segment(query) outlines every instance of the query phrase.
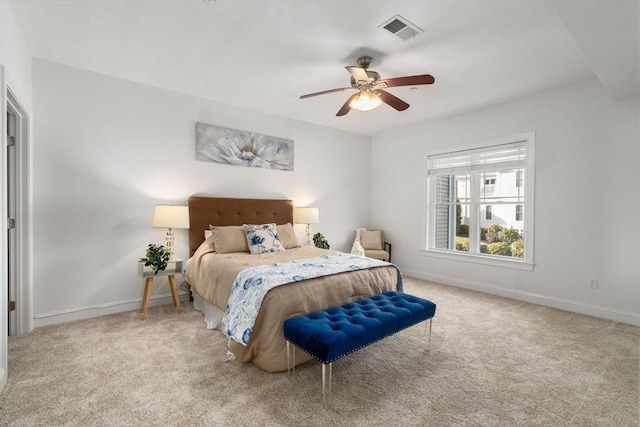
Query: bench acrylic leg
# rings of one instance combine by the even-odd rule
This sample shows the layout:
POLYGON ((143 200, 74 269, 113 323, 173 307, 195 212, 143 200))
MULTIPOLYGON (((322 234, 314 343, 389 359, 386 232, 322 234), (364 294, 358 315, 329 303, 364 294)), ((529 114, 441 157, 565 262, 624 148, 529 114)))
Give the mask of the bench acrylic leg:
POLYGON ((290 348, 291 346, 288 340, 286 342, 287 360, 287 372, 290 373, 290 348))
POLYGON ((431 337, 432 321, 432 317, 425 322, 425 331, 427 335, 427 344, 426 348, 428 352, 430 349, 431 337))
POLYGON ((326 364, 322 363, 322 387, 323 399, 325 398, 326 392, 326 380, 327 374, 326 375, 327 368, 327 364, 328 366, 328 384, 329 392, 331 392, 332 388, 332 363, 326 364))

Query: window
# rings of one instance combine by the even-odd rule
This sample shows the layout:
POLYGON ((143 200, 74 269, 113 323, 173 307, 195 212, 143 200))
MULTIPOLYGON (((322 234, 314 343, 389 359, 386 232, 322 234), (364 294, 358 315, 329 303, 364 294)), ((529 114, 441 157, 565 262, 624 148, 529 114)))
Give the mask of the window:
POLYGON ((488 220, 492 220, 492 207, 491 205, 487 205, 485 209, 485 220, 490 221, 488 220))
POLYGON ((496 179, 495 175, 491 175, 493 176, 485 176, 483 180, 484 185, 482 191, 483 193, 488 194, 493 194, 495 193, 495 189, 496 179))
POLYGON ((523 221, 523 205, 516 205, 515 208, 515 220, 518 221, 523 221))
POLYGON ((523 187, 524 177, 524 170, 517 170, 515 180, 516 178, 516 184, 515 182, 516 187, 523 187))
POLYGON ((530 133, 492 141, 467 148, 443 153, 435 153, 427 155, 427 180, 428 184, 426 218, 426 237, 423 249, 427 255, 450 257, 460 257, 469 261, 531 269, 533 265, 533 223, 531 216, 533 209, 533 197, 534 135, 530 133), (525 182, 525 173, 530 177, 525 182))

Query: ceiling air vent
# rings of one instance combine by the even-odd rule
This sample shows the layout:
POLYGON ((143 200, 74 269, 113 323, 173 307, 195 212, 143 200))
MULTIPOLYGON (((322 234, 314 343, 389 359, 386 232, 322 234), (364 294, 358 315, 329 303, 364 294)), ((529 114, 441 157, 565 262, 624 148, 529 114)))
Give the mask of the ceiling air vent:
POLYGON ((390 19, 379 26, 380 27, 394 35, 404 41, 414 37, 418 34, 424 31, 420 28, 403 17, 399 15, 396 15, 390 19))

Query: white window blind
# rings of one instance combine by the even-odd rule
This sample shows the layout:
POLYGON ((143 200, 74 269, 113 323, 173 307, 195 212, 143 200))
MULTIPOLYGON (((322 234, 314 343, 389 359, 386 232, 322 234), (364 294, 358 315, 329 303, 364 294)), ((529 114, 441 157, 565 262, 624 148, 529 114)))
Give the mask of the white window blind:
POLYGON ((454 152, 434 155, 427 157, 428 169, 429 176, 446 175, 450 175, 458 173, 479 172, 494 171, 506 169, 515 169, 525 167, 527 162, 526 151, 527 153, 526 141, 520 141, 518 142, 510 143, 454 152))

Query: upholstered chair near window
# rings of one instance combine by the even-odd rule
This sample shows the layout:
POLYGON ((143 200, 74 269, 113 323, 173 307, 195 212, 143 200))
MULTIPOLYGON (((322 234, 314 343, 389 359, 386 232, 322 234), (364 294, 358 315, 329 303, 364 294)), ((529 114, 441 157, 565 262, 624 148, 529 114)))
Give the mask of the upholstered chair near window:
POLYGON ((380 230, 368 230, 364 228, 358 228, 356 231, 356 237, 353 244, 351 253, 378 259, 390 262, 392 246, 390 243, 384 241, 384 233, 380 230))

